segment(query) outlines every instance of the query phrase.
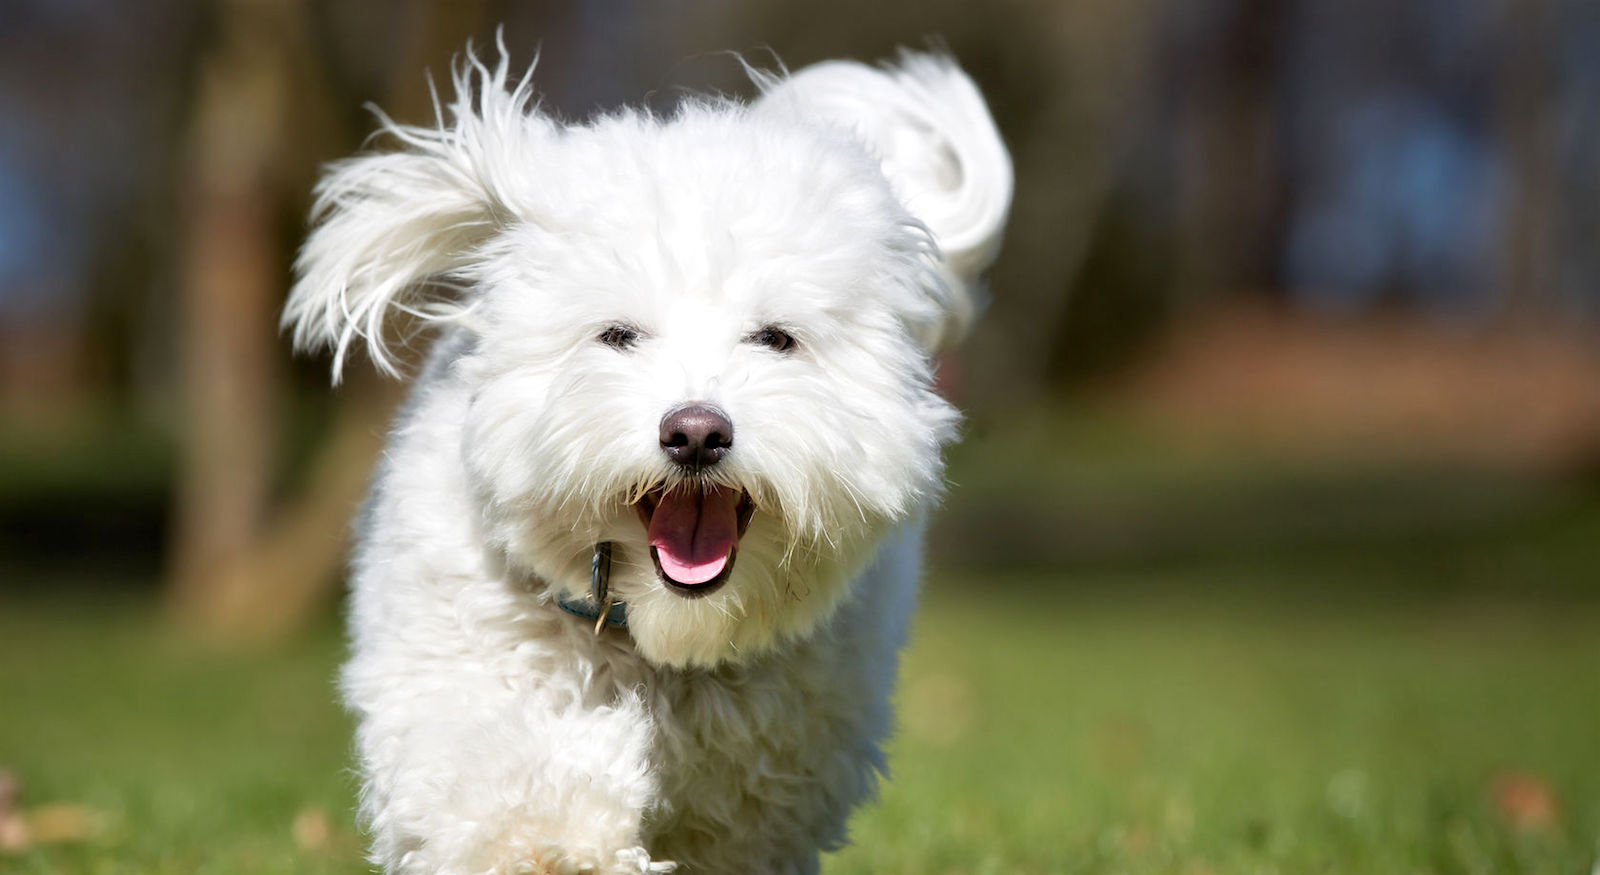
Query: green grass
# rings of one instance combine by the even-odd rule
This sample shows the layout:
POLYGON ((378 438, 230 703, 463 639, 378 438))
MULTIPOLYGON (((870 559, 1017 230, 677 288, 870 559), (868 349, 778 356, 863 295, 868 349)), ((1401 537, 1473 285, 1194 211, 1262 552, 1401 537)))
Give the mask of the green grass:
POLYGON ((1179 595, 1018 596, 1007 604, 1004 584, 951 580, 923 616, 907 665, 895 774, 881 804, 856 820, 856 846, 837 856, 830 872, 1107 872, 1588 872, 1600 834, 1600 764, 1594 755, 1600 704, 1600 652, 1593 609, 1554 611, 1472 600, 1392 606, 1207 596, 1204 580, 1194 579, 1195 590, 1179 595), (1558 824, 1519 830, 1496 808, 1492 788, 1513 772, 1539 776, 1562 806, 1558 824))
POLYGON ((53 803, 82 806, 95 822, 92 839, 43 846, 21 856, 0 857, 0 873, 327 873, 360 871, 358 841, 349 829, 337 829, 319 853, 299 852, 290 830, 296 815, 309 809, 324 811, 339 828, 347 823, 353 784, 347 772, 348 722, 333 704, 331 684, 341 645, 331 627, 270 653, 225 654, 175 644, 150 614, 96 593, 67 601, 0 603, 0 768, 10 768, 22 781, 22 807, 53 803))
MULTIPOLYGON (((933 582, 905 661, 901 730, 881 802, 856 816, 853 846, 827 859, 828 873, 1588 873, 1600 835, 1600 602, 1553 577, 1596 574, 1600 518, 1587 510, 1527 530, 1515 527, 1456 540, 1415 540, 1371 550, 1331 549, 997 575, 947 571, 933 582), (1513 775, 1556 804, 1547 824, 1496 802, 1496 787, 1513 775)), ((342 649, 331 623, 273 651, 225 655, 174 644, 149 613, 114 597, 87 594, 0 601, 0 765, 22 778, 24 808, 66 802, 92 812, 91 836, 0 857, 0 873, 353 873, 365 871, 351 819, 353 780, 347 771, 348 722, 332 703, 331 680, 342 649), (291 824, 307 812, 324 812, 333 829, 324 842, 296 843, 291 824)))

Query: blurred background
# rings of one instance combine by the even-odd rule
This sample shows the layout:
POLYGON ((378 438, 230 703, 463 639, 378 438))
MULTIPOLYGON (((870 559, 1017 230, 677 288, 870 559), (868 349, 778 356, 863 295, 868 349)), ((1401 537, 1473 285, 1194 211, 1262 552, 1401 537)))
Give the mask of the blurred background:
POLYGON ((759 66, 890 56, 898 45, 946 47, 984 90, 1017 164, 1017 198, 987 313, 941 377, 969 418, 931 541, 929 600, 908 660, 896 779, 831 871, 1587 871, 1600 838, 1600 634, 1600 6, 1588 0, 998 0, 979 2, 355 0, 12 0, 0 5, 0 871, 361 871, 341 716, 332 702, 344 537, 400 387, 355 367, 330 391, 326 358, 293 358, 276 325, 320 164, 369 146, 373 103, 404 122, 432 119, 427 73, 445 82, 453 55, 502 31, 515 67, 535 57, 545 108, 574 120, 640 100, 665 113, 686 93, 752 93, 732 49, 759 66))

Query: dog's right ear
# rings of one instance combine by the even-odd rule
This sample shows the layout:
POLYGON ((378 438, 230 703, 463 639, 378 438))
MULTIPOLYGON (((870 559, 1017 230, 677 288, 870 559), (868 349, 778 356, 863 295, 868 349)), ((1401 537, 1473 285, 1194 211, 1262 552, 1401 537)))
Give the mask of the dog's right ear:
POLYGON ((939 248, 947 286, 937 303, 943 314, 939 324, 928 326, 921 333, 932 351, 960 338, 978 305, 981 276, 998 252, 1012 197, 1013 180, 1011 160, 980 92, 952 58, 944 54, 903 51, 896 62, 875 68, 849 61, 830 61, 812 65, 786 77, 750 71, 763 91, 762 106, 797 113, 847 130, 873 154, 906 209, 930 231, 939 248))
POLYGON ((504 49, 499 63, 491 70, 469 54, 454 72, 455 98, 433 128, 399 125, 380 113, 381 131, 400 141, 403 151, 362 155, 332 164, 317 187, 312 230, 296 262, 296 279, 281 320, 299 349, 333 348, 333 381, 338 382, 350 344, 363 339, 375 367, 392 376, 400 375, 384 327, 394 311, 431 324, 460 318, 473 306, 471 291, 456 280, 473 263, 481 246, 515 213, 507 204, 505 181, 515 174, 514 154, 525 163, 533 142, 553 124, 533 110, 528 76, 508 90, 504 49))

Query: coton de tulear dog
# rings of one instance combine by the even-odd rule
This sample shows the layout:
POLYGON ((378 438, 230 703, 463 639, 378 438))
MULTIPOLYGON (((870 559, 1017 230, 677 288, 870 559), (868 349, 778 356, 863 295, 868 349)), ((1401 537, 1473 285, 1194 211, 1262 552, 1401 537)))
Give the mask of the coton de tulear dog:
POLYGON ((978 276, 996 254, 1012 189, 1010 161, 976 87, 947 57, 909 52, 885 68, 829 61, 788 76, 753 73, 762 94, 753 103, 696 98, 667 117, 627 110, 575 125, 540 112, 527 78, 508 81, 504 51, 493 69, 469 56, 454 76, 455 96, 433 128, 381 123, 399 148, 335 163, 325 176, 284 319, 301 348, 332 347, 336 377, 352 345, 363 346, 382 370, 398 370, 383 327, 398 313, 437 330, 437 342, 394 429, 358 531, 344 696, 359 719, 358 747, 373 859, 389 873, 815 873, 821 851, 841 845, 852 808, 875 791, 898 655, 916 595, 923 514, 942 484, 941 447, 953 438, 958 414, 933 389, 933 360, 970 322, 978 276))

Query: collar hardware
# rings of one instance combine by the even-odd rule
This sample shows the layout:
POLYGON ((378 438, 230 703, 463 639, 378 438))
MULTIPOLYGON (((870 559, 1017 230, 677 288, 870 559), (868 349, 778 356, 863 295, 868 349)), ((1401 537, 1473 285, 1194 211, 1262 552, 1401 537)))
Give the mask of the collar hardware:
POLYGON ((574 599, 559 593, 556 600, 562 610, 584 619, 594 621, 594 634, 599 635, 607 626, 620 629, 627 629, 626 604, 611 596, 609 582, 612 563, 612 542, 600 542, 596 544, 591 564, 591 593, 588 599, 574 599))

